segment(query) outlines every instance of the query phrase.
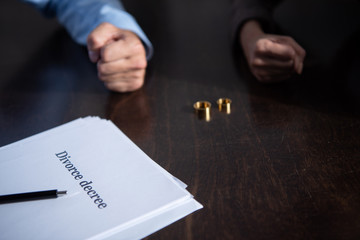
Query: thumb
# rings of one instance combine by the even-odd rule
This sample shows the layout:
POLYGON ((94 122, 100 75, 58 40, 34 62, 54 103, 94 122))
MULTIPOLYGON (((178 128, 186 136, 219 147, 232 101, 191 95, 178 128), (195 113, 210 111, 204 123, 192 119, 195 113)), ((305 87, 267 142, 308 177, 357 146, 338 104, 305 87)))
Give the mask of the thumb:
POLYGON ((89 50, 88 48, 88 54, 90 61, 94 63, 98 61, 99 59, 100 54, 100 50, 94 51, 96 50, 89 50))
POLYGON ((117 34, 117 28, 111 24, 107 23, 103 23, 99 25, 88 35, 87 41, 87 45, 88 53, 89 57, 92 62, 97 62, 100 58, 100 54, 101 48, 110 43, 114 41, 115 36, 115 32, 117 34))

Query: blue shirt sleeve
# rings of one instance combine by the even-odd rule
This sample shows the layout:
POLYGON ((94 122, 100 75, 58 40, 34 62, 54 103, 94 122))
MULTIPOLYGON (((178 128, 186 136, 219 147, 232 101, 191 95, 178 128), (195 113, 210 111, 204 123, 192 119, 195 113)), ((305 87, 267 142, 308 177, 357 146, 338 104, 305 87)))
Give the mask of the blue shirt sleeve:
POLYGON ((83 45, 86 45, 86 40, 89 33, 101 23, 106 22, 110 23, 122 29, 134 32, 142 41, 146 50, 147 59, 150 59, 153 53, 153 48, 151 43, 132 15, 126 12, 120 1, 116 0, 22 0, 25 2, 29 3, 37 8, 47 17, 57 17, 58 21, 67 29, 69 33, 76 42, 83 45))

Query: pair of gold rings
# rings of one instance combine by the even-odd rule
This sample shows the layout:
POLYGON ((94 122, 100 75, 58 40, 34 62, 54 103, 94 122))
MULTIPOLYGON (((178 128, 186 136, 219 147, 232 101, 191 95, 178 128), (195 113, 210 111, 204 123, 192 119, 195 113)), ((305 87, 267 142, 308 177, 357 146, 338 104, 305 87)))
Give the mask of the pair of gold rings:
MULTIPOLYGON (((194 106, 195 112, 200 119, 205 119, 206 121, 210 121, 211 116, 210 118, 211 103, 207 101, 199 101, 195 103, 194 102, 193 108, 194 106)), ((218 106, 219 111, 229 114, 231 113, 231 103, 232 103, 231 99, 227 98, 220 98, 215 102, 219 105, 218 106)))

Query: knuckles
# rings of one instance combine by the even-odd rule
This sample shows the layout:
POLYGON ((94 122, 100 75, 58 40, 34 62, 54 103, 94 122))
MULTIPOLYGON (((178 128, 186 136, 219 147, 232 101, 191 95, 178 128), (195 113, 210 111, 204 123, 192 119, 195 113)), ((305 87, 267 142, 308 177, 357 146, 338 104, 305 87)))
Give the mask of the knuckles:
POLYGON ((101 58, 104 62, 108 62, 114 60, 113 53, 113 49, 111 47, 105 46, 101 48, 101 58))
POLYGON ((105 64, 103 64, 99 62, 97 66, 97 68, 99 75, 100 76, 108 74, 112 73, 111 72, 111 71, 107 65, 105 64))
POLYGON ((147 66, 147 61, 145 57, 141 57, 141 58, 134 60, 133 60, 130 68, 137 69, 145 69, 147 66))
POLYGON ((270 47, 269 45, 269 41, 266 39, 261 39, 257 41, 255 45, 255 54, 264 54, 268 51, 270 47))
POLYGON ((142 72, 146 70, 147 64, 147 60, 144 58, 134 59, 136 60, 127 59, 129 60, 124 60, 123 64, 115 63, 105 63, 101 61, 98 62, 97 66, 97 70, 99 74, 99 76, 115 74, 119 73, 123 73, 132 72, 134 75, 134 77, 141 77, 143 76, 142 72))
POLYGON ((250 65, 250 66, 255 67, 263 67, 265 65, 264 61, 260 58, 255 58, 251 60, 250 65))

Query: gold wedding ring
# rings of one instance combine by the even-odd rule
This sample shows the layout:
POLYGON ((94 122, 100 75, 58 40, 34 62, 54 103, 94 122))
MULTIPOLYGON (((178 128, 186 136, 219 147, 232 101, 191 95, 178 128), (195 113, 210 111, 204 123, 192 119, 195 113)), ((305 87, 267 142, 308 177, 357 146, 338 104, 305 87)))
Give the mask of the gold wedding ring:
POLYGON ((218 108, 219 106, 219 111, 223 112, 227 112, 225 113, 229 114, 231 113, 231 106, 232 100, 228 98, 220 98, 217 100, 218 108))
POLYGON ((199 101, 195 103, 194 103, 193 107, 194 107, 196 113, 199 119, 205 119, 208 123, 210 120, 210 115, 211 103, 207 101, 199 101))

